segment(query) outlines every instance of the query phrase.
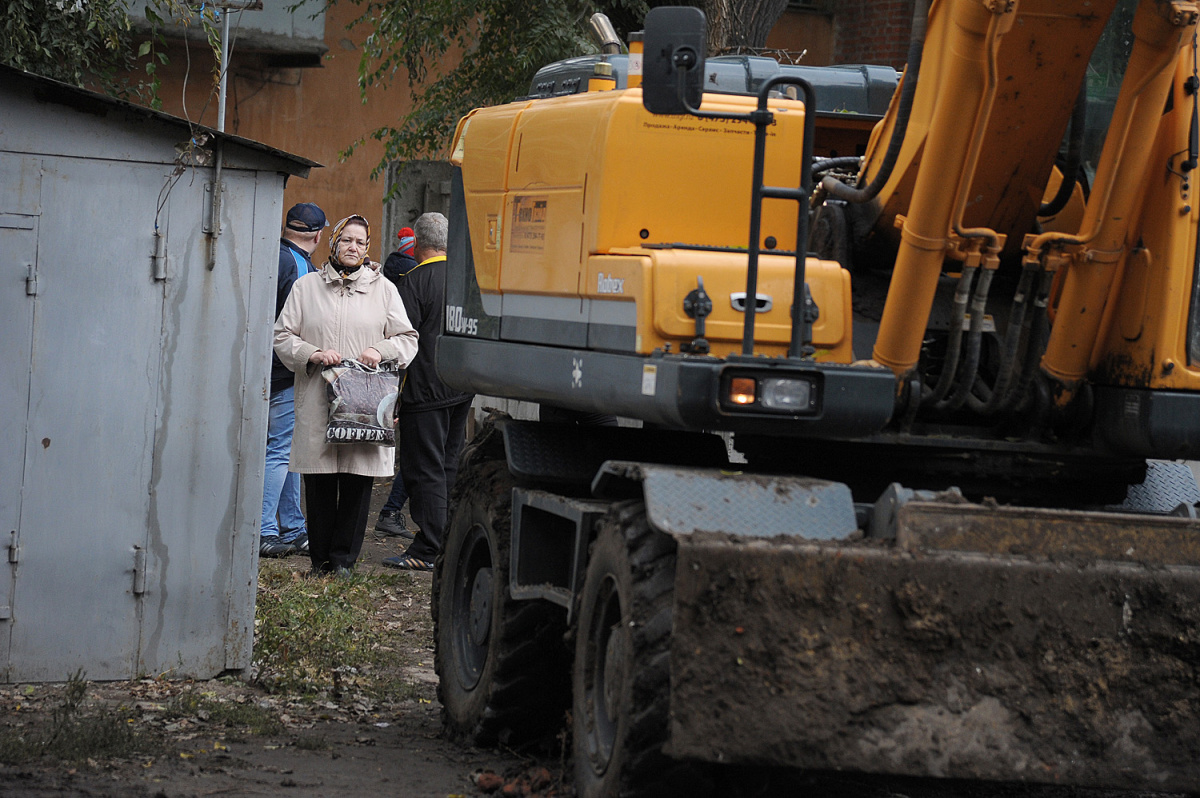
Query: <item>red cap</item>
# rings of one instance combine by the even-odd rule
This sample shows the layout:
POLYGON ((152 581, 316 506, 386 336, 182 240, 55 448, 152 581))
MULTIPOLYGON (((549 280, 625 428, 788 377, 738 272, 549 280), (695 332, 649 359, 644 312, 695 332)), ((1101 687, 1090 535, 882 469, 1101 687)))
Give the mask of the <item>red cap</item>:
POLYGON ((400 242, 397 250, 403 254, 412 256, 414 254, 415 242, 415 235, 413 229, 408 227, 403 227, 396 233, 400 242))

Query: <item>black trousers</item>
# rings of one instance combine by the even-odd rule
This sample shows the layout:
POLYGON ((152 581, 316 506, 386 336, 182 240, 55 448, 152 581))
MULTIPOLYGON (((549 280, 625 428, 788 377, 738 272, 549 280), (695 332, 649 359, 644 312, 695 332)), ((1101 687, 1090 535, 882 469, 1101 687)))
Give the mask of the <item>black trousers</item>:
POLYGON ((341 568, 350 568, 354 566, 362 547, 369 510, 373 477, 335 472, 335 474, 303 474, 309 539, 309 551, 313 569, 317 571, 328 572, 341 568))
POLYGON ((449 407, 401 413, 399 417, 400 444, 398 450, 400 469, 409 498, 410 515, 419 530, 405 554, 431 562, 441 550, 448 521, 448 496, 457 475, 459 457, 464 443, 466 423, 472 406, 469 400, 449 407))

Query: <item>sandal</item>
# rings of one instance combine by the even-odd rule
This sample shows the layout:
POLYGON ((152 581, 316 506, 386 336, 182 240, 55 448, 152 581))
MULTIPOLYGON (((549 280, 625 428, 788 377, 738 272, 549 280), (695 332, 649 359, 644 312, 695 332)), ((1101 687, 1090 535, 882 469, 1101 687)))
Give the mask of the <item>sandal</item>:
POLYGON ((382 564, 389 567, 405 570, 418 571, 434 571, 434 563, 405 554, 397 557, 390 557, 382 559, 382 564))

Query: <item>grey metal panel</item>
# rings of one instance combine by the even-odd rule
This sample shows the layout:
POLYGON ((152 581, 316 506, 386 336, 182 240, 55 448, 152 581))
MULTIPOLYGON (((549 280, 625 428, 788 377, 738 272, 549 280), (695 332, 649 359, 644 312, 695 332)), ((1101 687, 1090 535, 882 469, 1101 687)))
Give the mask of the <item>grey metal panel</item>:
POLYGON ((632 352, 636 349, 636 327, 596 324, 588 325, 588 331, 587 348, 592 349, 603 349, 632 352))
MULTIPOLYGON (((851 492, 845 484, 808 478, 726 473, 709 469, 676 468, 641 465, 648 518, 654 527, 669 534, 680 535, 708 532, 753 537, 797 536, 813 540, 842 540, 856 534, 857 524, 851 492)), ((611 466, 620 469, 626 466, 618 463, 611 466)))
POLYGON ((589 316, 589 300, 578 297, 559 297, 508 293, 502 295, 502 315, 507 316, 515 316, 542 319, 586 323, 589 316))
POLYGON ((278 269, 278 220, 283 214, 285 177, 276 173, 258 172, 255 188, 253 215, 253 250, 247 299, 249 307, 261 310, 247 313, 245 368, 243 376, 244 400, 241 406, 241 436, 236 458, 239 490, 232 538, 229 543, 233 554, 229 571, 225 650, 225 670, 241 670, 251 667, 258 569, 258 559, 269 401, 274 310, 278 269))
POLYGON ((147 674, 173 669, 181 658, 190 674, 215 675, 226 668, 227 659, 237 667, 247 666, 254 596, 245 589, 256 573, 255 540, 261 516, 268 362, 277 257, 277 221, 281 215, 282 185, 275 185, 276 202, 256 206, 255 172, 223 172, 222 222, 225 233, 218 239, 215 266, 211 271, 202 264, 206 241, 195 220, 200 219, 202 194, 196 191, 172 198, 169 247, 177 260, 167 284, 161 370, 148 521, 148 568, 140 667, 147 674))
POLYGON ((588 315, 589 324, 587 346, 591 348, 631 351, 636 350, 637 336, 636 330, 637 320, 637 304, 632 301, 610 301, 592 299, 589 304, 588 315))
POLYGON ((633 301, 624 301, 591 299, 588 309, 588 323, 632 327, 636 328, 637 320, 637 304, 633 301))
POLYGON ((480 299, 484 310, 491 316, 500 316, 502 312, 502 303, 500 294, 486 293, 481 293, 480 299))
POLYGON ((509 340, 551 343, 561 346, 586 347, 588 343, 588 320, 590 308, 590 300, 573 297, 551 297, 520 294, 504 294, 501 298, 501 338, 509 340))
POLYGON ((211 167, 198 167, 174 181, 175 146, 187 128, 170 119, 40 79, 15 77, 0 67, 0 104, 6 111, 0 146, 0 329, 12 362, 0 376, 0 418, 12 419, 0 447, 0 557, 7 555, 6 534, 17 531, 21 550, 15 566, 0 566, 0 608, 10 606, 13 620, 0 619, 0 680, 10 681, 60 680, 79 669, 94 679, 123 679, 149 672, 204 678, 250 665, 277 248, 284 176, 301 172, 287 155, 227 139, 221 237, 217 240, 215 269, 207 269, 209 241, 201 231, 211 167), (8 256, 37 261, 36 285, 6 263, 8 256), (166 246, 166 272, 156 276, 153 260, 156 226, 166 246), (113 159, 88 159, 91 151, 111 152, 113 159))
POLYGON ((548 344, 580 348, 586 348, 588 337, 588 327, 586 323, 505 315, 501 317, 501 338, 506 340, 548 344))
POLYGON ((140 162, 175 163, 177 148, 185 148, 194 136, 206 136, 224 141, 223 163, 230 168, 268 169, 305 177, 317 163, 249 139, 190 124, 184 119, 0 65, 0 107, 4 108, 6 124, 0 131, 0 151, 19 153, 140 162))
POLYGON ((62 680, 80 668, 97 680, 135 677, 140 619, 134 593, 136 552, 145 542, 159 368, 158 341, 163 322, 162 287, 151 279, 153 209, 167 172, 162 167, 44 158, 42 175, 38 275, 25 470, 19 536, 21 547, 13 607, 11 678, 22 680, 62 680), (89 220, 111 220, 115 209, 121 209, 121 220, 81 237, 77 231, 90 228, 89 220))
POLYGON ((37 234, 40 182, 40 162, 36 159, 0 154, 0 231, 0 338, 5 344, 6 357, 0 360, 0 677, 6 680, 8 674, 15 563, 9 562, 16 556, 10 547, 19 544, 17 537, 21 508, 21 491, 25 461, 25 424, 28 407, 35 296, 29 294, 29 266, 37 266, 37 234))

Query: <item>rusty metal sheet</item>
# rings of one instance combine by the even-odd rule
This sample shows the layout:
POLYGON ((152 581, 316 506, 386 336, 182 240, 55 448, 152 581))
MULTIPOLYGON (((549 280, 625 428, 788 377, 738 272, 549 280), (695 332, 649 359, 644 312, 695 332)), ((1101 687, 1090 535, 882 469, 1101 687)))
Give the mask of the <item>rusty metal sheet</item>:
POLYGON ((1024 557, 897 550, 884 541, 847 544, 788 542, 696 535, 679 537, 672 656, 669 754, 712 761, 771 763, 808 768, 1158 790, 1195 789, 1200 777, 1200 568, 1104 562, 1085 564, 1024 557))
POLYGON ((909 550, 939 550, 1023 556, 1033 558, 1082 562, 1099 561, 1200 566, 1200 522, 1184 518, 969 504, 909 502, 898 513, 897 546, 909 550))

